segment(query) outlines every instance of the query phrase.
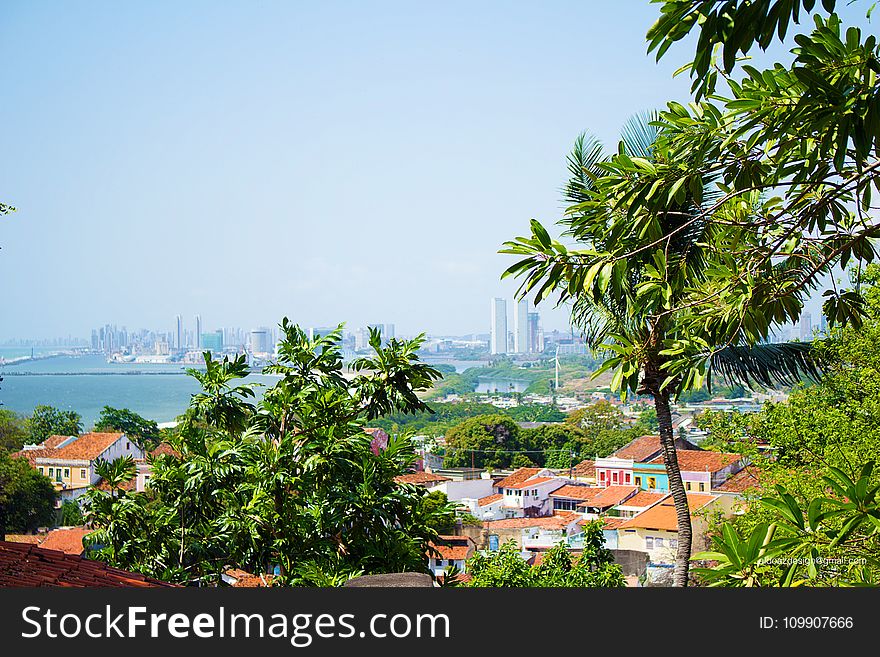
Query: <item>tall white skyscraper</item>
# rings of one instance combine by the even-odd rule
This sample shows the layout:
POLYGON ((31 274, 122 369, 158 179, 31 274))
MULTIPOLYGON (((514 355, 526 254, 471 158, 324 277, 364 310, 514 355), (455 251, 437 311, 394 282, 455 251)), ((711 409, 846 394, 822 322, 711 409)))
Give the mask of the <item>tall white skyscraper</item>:
POLYGON ((525 299, 516 303, 514 311, 514 352, 520 354, 524 354, 529 352, 531 342, 530 338, 529 319, 529 301, 525 299))
POLYGON ((182 318, 180 315, 176 315, 176 340, 174 346, 177 349, 183 349, 183 333, 182 318))
POLYGON ((811 313, 808 311, 803 311, 800 317, 799 328, 799 337, 801 341, 808 341, 812 339, 812 330, 811 313))
POLYGON ((491 302, 490 352, 492 354, 500 354, 507 353, 507 338, 508 334, 507 325, 507 319, 506 300, 502 298, 493 298, 491 302))
POLYGON ((195 317, 195 343, 194 345, 196 349, 200 349, 202 345, 201 342, 201 334, 202 332, 201 319, 200 315, 196 314, 195 317))

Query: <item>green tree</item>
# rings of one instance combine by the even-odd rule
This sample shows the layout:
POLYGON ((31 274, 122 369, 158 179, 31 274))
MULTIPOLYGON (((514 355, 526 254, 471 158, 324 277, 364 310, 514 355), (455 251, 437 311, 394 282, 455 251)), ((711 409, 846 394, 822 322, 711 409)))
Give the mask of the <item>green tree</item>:
MULTIPOLYGON (((785 300, 768 300, 740 322, 722 322, 710 327, 695 313, 693 301, 704 297, 704 286, 711 286, 713 273, 722 269, 730 276, 742 265, 727 258, 717 239, 731 239, 714 228, 702 208, 710 180, 695 175, 648 204, 652 190, 634 190, 633 176, 674 164, 672 151, 650 115, 634 117, 624 127, 618 153, 607 159, 597 141, 582 135, 569 158, 570 179, 565 188, 566 201, 571 204, 560 223, 582 248, 574 249, 552 239, 540 222, 531 221, 532 235, 507 242, 502 252, 523 257, 503 274, 524 278, 518 296, 533 294, 537 304, 552 293, 559 293, 559 301, 572 303, 572 320, 583 332, 588 346, 608 356, 596 374, 613 370, 612 389, 652 396, 668 477, 677 515, 679 539, 673 580, 676 586, 687 586, 692 533, 686 494, 678 466, 671 415, 671 401, 682 392, 710 385, 713 372, 732 382, 752 384, 795 383, 802 375, 818 376, 813 351, 805 344, 772 345, 756 343, 766 339, 773 320, 780 321, 791 309, 785 300)), ((730 204, 718 212, 752 215, 752 206, 730 204)), ((740 227, 740 238, 748 240, 748 228, 740 227)))
POLYGON ((0 541, 7 532, 30 532, 41 526, 52 525, 54 521, 55 489, 47 477, 38 473, 25 459, 11 457, 4 451, 0 449, 0 541))
POLYGON ((84 517, 81 509, 78 503, 72 500, 65 500, 61 506, 61 517, 60 524, 63 526, 80 526, 84 524, 84 517))
POLYGON ((421 499, 419 506, 420 512, 427 518, 426 524, 440 535, 451 535, 455 527, 455 515, 454 508, 449 502, 446 494, 441 491, 432 490, 421 499))
POLYGON ((613 563, 613 554, 604 547, 604 540, 600 522, 591 522, 584 525, 583 552, 576 557, 562 544, 553 547, 544 553, 542 563, 530 567, 521 557, 515 543, 511 541, 504 544, 495 552, 475 554, 467 563, 467 571, 472 577, 469 587, 514 587, 605 588, 626 586, 621 566, 613 563))
POLYGON ((158 444, 160 434, 156 421, 148 420, 128 409, 118 409, 108 406, 104 406, 95 425, 95 431, 122 432, 142 447, 153 447, 158 444))
POLYGON ((52 435, 73 436, 82 433, 82 417, 74 411, 64 411, 48 405, 37 405, 27 421, 29 435, 28 440, 30 444, 40 444, 52 435))
POLYGON ((276 583, 314 586, 337 585, 358 574, 426 570, 425 550, 450 510, 434 503, 422 504, 426 490, 396 483, 394 478, 410 470, 417 458, 410 440, 402 436, 376 437, 364 429, 384 414, 420 412, 426 408, 417 396, 440 375, 416 356, 423 336, 410 341, 370 339, 374 353, 357 362, 354 380, 345 378, 337 333, 310 340, 304 332, 284 318, 277 362, 264 370, 278 378, 255 405, 241 383, 251 372, 242 360, 207 361, 209 370, 199 378, 205 390, 195 397, 176 434, 168 438, 176 452, 153 457, 149 491, 114 495, 98 491, 90 492, 85 515, 97 530, 86 539, 98 549, 94 556, 124 568, 183 583, 216 583, 224 569, 235 567, 258 573, 277 572, 276 583))
POLYGON ((463 421, 449 430, 446 435, 447 456, 444 462, 447 467, 478 467, 509 468, 512 464, 513 452, 521 449, 519 426, 509 416, 498 414, 480 416, 463 421))
POLYGON ((0 450, 5 450, 11 452, 20 450, 27 440, 28 436, 28 431, 26 421, 23 417, 16 413, 7 409, 0 408, 0 450))

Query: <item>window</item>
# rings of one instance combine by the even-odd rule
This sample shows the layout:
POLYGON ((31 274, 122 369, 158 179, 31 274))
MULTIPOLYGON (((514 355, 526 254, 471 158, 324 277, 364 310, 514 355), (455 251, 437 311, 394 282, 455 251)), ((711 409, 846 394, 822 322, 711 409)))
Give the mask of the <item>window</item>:
POLYGON ((130 442, 126 442, 126 450, 130 450, 130 442))
POLYGON ((538 493, 537 489, 533 489, 532 492, 532 496, 537 497, 538 493))
POLYGON ((655 540, 655 547, 659 548, 663 548, 664 539, 661 537, 657 537, 655 540))
POLYGON ((672 548, 677 549, 678 545, 678 543, 677 539, 670 539, 669 541, 671 549, 672 548))
POLYGON ((45 474, 44 466, 43 468, 42 466, 38 468, 40 474, 43 475, 45 474))
POLYGON ((654 538, 650 536, 649 536, 645 538, 646 549, 650 550, 654 548, 654 538))
POLYGON ((50 467, 48 469, 48 476, 50 479, 54 478, 54 468, 50 467))
POLYGON ((687 491, 690 491, 691 489, 691 482, 685 482, 685 487, 687 491))
POLYGON ((614 483, 618 483, 618 471, 617 473, 616 471, 612 473, 612 482, 614 483))
POLYGON ((69 479, 70 477, 70 469, 68 468, 64 468, 63 475, 65 479, 69 479))
POLYGON ((80 479, 84 480, 87 478, 86 469, 80 469, 80 479))
POLYGON ((639 487, 643 486, 642 485, 642 477, 640 476, 635 476, 635 485, 639 487))
POLYGON ((631 476, 630 473, 625 473, 625 483, 628 484, 629 484, 631 480, 631 476))
POLYGON ((62 469, 60 468, 56 468, 55 475, 55 481, 57 482, 61 482, 62 480, 62 469))
POLYGON ((656 487, 656 478, 654 477, 648 477, 648 489, 655 489, 656 487))
POLYGON ((705 488, 705 486, 703 482, 700 482, 699 485, 699 490, 700 492, 704 492, 705 488))

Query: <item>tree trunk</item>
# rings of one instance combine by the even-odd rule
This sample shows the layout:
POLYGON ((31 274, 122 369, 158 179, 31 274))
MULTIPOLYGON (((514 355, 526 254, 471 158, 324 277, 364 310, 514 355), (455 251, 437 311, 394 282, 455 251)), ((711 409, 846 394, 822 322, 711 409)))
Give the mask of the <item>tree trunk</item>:
POLYGON ((688 583, 689 562, 692 544, 692 527, 686 491, 682 479, 678 463, 672 424, 669 393, 665 391, 659 391, 654 394, 655 407, 659 426, 660 439, 667 473, 669 481, 669 489, 672 495, 676 512, 678 529, 678 544, 674 571, 673 586, 680 587, 686 587, 688 583))

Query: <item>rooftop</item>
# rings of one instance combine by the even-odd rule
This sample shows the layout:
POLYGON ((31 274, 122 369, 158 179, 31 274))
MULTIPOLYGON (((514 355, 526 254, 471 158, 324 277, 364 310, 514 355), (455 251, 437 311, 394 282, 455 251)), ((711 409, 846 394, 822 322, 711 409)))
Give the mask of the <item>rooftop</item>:
POLYGON ((447 477, 425 472, 416 472, 397 476, 393 479, 398 483, 420 484, 433 483, 440 483, 452 480, 447 477))
MULTIPOLYGON (((627 459, 639 462, 643 462, 656 456, 661 452, 662 448, 659 435, 646 435, 635 439, 617 450, 610 456, 618 458, 627 459)), ((681 438, 676 438, 675 443, 679 452, 690 451, 700 451, 700 448, 686 440, 681 438)))
POLYGON ((554 515, 534 518, 512 518, 488 521, 484 522, 484 527, 490 530, 497 529, 535 528, 552 529, 564 529, 570 524, 580 519, 581 515, 571 512, 555 514, 554 515))
POLYGON ((553 477, 534 477, 518 483, 505 485, 505 488, 514 489, 523 489, 557 480, 553 477))
MULTIPOLYGON (((677 531, 678 527, 676 511, 671 495, 664 500, 622 523, 619 528, 634 528, 653 529, 671 531, 677 531)), ((687 493, 688 504, 691 514, 709 504, 719 497, 706 494, 697 494, 687 493)))
POLYGON ((593 499, 597 495, 604 489, 597 487, 578 485, 565 485, 549 494, 554 498, 561 498, 574 499, 584 501, 593 499))
POLYGON ((39 545, 44 549, 57 550, 72 555, 80 555, 84 552, 83 542, 83 538, 93 531, 82 527, 70 527, 68 528, 61 528, 50 531, 39 545))
MULTIPOLYGON (((742 460, 742 456, 738 454, 707 451, 677 451, 677 458, 680 470, 686 472, 717 472, 737 462, 742 460)), ((665 458, 661 455, 649 462, 657 465, 665 463, 665 458)))
POLYGON ((634 486, 610 486, 599 490, 601 491, 591 499, 580 504, 577 506, 604 508, 620 505, 623 501, 635 495, 640 489, 634 486))
POLYGON ((0 545, 0 588, 51 587, 135 587, 139 588, 172 587, 177 586, 138 574, 110 567, 101 562, 88 560, 82 557, 21 543, 16 543, 3 541, 0 545))
POLYGON ((584 460, 575 466, 572 470, 573 477, 594 478, 596 474, 595 467, 595 462, 591 460, 584 460))
POLYGON ((618 506, 633 507, 649 507, 667 497, 668 493, 641 490, 632 497, 623 502, 618 506))
POLYGON ((527 468, 519 468, 509 475, 494 483, 495 488, 505 488, 512 487, 529 479, 536 476, 545 469, 539 468, 527 468))
POLYGON ((475 543, 470 537, 464 536, 439 536, 437 540, 433 541, 428 544, 428 555, 434 558, 439 558, 449 560, 466 560, 472 555, 475 549, 475 543), (440 555, 433 553, 432 550, 436 551, 440 555))
POLYGON ((486 506, 502 500, 504 496, 501 494, 495 494, 487 496, 478 499, 478 506, 486 506))
POLYGON ((759 471, 755 465, 749 465, 738 472, 732 475, 721 484, 714 489, 721 492, 742 493, 747 490, 760 488, 759 471))

